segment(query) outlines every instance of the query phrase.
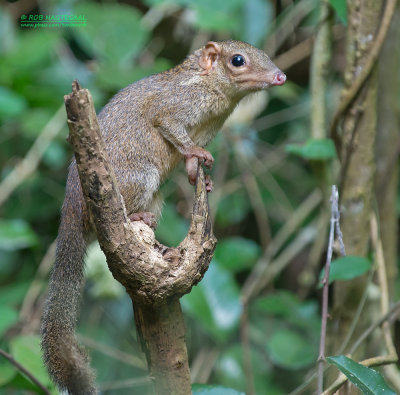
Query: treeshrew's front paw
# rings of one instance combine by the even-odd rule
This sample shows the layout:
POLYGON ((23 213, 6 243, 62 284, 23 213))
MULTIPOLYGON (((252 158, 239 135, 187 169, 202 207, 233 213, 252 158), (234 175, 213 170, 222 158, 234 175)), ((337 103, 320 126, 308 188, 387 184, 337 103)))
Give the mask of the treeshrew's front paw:
POLYGON ((187 159, 195 158, 199 159, 199 162, 204 164, 207 168, 211 168, 214 161, 214 159, 210 152, 202 148, 197 146, 193 146, 185 150, 184 154, 185 163, 187 159))
MULTIPOLYGON (((197 157, 192 157, 190 158, 186 158, 185 161, 185 165, 188 176, 189 183, 194 186, 196 183, 197 174, 198 170, 199 162, 197 157)), ((205 179, 206 187, 207 192, 212 192, 213 188, 213 182, 210 176, 209 175, 205 175, 205 179)))

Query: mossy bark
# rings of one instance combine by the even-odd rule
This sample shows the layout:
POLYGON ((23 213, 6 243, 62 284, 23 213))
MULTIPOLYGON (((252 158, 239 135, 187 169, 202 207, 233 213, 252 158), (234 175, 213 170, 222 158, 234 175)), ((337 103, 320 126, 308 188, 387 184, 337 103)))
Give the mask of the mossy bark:
MULTIPOLYGON (((361 90, 344 115, 343 130, 341 137, 341 148, 340 157, 342 168, 340 184, 342 220, 341 224, 347 255, 367 256, 369 250, 370 232, 370 219, 374 195, 375 159, 375 147, 377 124, 377 97, 378 75, 375 67, 361 90)), ((368 59, 370 49, 375 37, 380 19, 383 1, 371 0, 347 1, 348 7, 348 28, 345 79, 346 88, 350 88, 368 59)), ((334 289, 333 330, 330 335, 333 342, 332 350, 338 349, 349 330, 356 313, 357 308, 366 287, 366 275, 354 280, 336 283, 334 289)), ((353 337, 357 337, 370 321, 372 317, 366 312, 361 315, 353 337)))

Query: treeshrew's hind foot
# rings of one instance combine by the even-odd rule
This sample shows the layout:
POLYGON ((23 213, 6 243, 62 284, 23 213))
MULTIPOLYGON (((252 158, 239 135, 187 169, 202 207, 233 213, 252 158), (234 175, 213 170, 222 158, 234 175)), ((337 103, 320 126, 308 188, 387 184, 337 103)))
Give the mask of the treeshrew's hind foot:
POLYGON ((138 213, 134 213, 128 217, 131 221, 143 221, 143 222, 154 230, 156 229, 157 225, 156 217, 154 213, 150 212, 140 212, 138 213))

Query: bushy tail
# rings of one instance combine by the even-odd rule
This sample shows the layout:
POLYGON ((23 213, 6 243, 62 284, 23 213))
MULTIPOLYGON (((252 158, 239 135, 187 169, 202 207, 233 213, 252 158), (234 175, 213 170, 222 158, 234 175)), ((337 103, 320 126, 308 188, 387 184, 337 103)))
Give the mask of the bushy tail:
POLYGON ((79 181, 73 164, 68 182, 67 189, 67 194, 63 205, 61 221, 57 241, 56 258, 50 281, 48 296, 44 308, 41 327, 43 358, 51 377, 60 389, 67 390, 70 395, 89 395, 97 393, 94 381, 94 374, 90 368, 87 354, 78 344, 75 334, 75 330, 84 279, 84 258, 86 246, 83 219, 83 207, 79 181))

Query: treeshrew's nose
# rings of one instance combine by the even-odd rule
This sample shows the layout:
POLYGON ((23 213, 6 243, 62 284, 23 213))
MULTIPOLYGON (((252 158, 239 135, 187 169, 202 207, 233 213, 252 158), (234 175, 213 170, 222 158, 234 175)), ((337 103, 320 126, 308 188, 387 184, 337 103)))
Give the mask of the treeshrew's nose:
POLYGON ((273 85, 282 85, 284 84, 286 80, 286 76, 283 72, 279 71, 275 74, 272 84, 273 85))

